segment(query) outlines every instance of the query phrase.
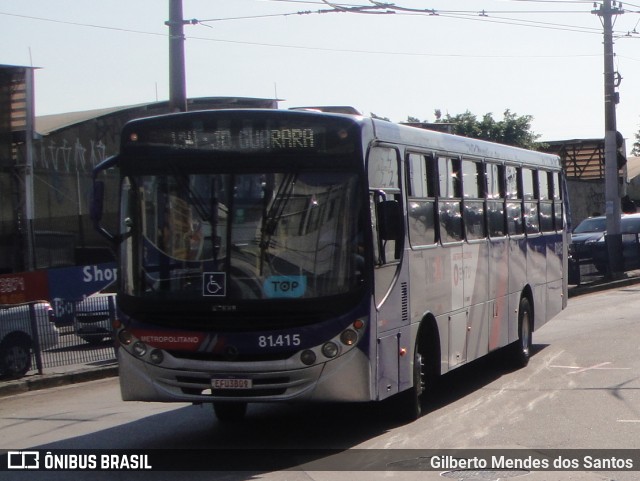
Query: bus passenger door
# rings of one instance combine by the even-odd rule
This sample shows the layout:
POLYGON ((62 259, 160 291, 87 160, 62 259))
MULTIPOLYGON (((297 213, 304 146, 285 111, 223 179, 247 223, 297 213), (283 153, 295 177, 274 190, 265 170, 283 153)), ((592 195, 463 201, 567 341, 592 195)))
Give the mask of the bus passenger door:
POLYGON ((399 391, 400 372, 410 371, 410 363, 407 358, 406 365, 400 366, 400 349, 404 347, 410 352, 411 348, 402 344, 409 341, 408 285, 402 264, 402 259, 404 240, 404 218, 400 185, 400 158, 396 149, 391 147, 376 146, 371 148, 368 159, 369 194, 373 244, 372 248, 374 268, 374 298, 377 332, 377 374, 378 398, 383 399, 399 391))
POLYGON ((486 224, 485 194, 487 187, 485 168, 483 162, 463 158, 461 164, 463 202, 462 209, 464 237, 462 261, 463 303, 468 312, 467 327, 467 345, 466 360, 471 361, 486 354, 489 348, 489 329, 490 323, 487 304, 489 285, 489 251, 486 224))
POLYGON ((487 232, 489 239, 489 249, 488 253, 489 265, 488 279, 489 319, 489 352, 509 344, 509 328, 508 324, 509 308, 508 304, 509 282, 509 251, 510 247, 507 228, 505 202, 505 167, 496 163, 486 163, 487 187, 487 232))

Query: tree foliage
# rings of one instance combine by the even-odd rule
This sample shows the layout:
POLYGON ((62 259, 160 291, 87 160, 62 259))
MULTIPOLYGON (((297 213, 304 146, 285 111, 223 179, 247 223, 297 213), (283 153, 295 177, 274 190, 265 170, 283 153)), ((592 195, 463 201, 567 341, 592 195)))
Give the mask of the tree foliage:
POLYGON ((371 118, 385 121, 389 122, 391 121, 388 117, 384 117, 374 114, 376 113, 371 112, 370 115, 371 118))
MULTIPOLYGON (((535 141, 541 136, 531 131, 532 116, 528 115, 519 116, 508 109, 504 111, 502 120, 495 120, 492 113, 484 114, 480 119, 469 111, 453 116, 449 114, 443 115, 440 110, 435 110, 435 123, 443 123, 452 124, 452 130, 454 134, 530 149, 535 149, 541 146, 535 141)), ((416 117, 408 117, 414 119, 416 117)))
POLYGON ((639 131, 635 133, 635 141, 633 144, 631 152, 630 152, 632 156, 640 156, 640 131, 639 131))

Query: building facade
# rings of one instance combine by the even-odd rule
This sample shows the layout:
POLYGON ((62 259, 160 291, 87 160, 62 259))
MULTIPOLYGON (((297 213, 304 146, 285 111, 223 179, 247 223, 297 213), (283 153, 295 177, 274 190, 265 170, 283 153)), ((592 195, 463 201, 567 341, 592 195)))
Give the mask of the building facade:
MULTIPOLYGON (((2 150, 3 170, 0 176, 0 185, 3 201, 0 205, 0 274, 5 273, 108 262, 113 256, 105 240, 94 230, 89 217, 92 182, 91 177, 93 168, 102 161, 118 152, 120 131, 126 122, 133 119, 169 113, 169 103, 165 101, 138 105, 47 116, 35 118, 32 133, 23 136, 12 133, 10 142, 5 128, 2 150)), ((211 97, 188 100, 188 110, 206 110, 226 108, 277 108, 277 101, 273 99, 211 97)), ((112 208, 104 214, 115 219, 118 203, 115 199, 105 199, 105 205, 112 208)), ((108 189, 115 195, 118 189, 108 189)))

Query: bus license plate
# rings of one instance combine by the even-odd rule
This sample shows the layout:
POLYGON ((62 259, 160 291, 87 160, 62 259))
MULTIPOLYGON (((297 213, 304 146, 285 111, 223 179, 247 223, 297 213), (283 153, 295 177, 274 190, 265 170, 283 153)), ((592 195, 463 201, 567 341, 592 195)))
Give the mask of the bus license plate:
POLYGON ((219 378, 211 380, 212 389, 217 390, 229 390, 248 389, 252 389, 252 379, 240 378, 219 378))

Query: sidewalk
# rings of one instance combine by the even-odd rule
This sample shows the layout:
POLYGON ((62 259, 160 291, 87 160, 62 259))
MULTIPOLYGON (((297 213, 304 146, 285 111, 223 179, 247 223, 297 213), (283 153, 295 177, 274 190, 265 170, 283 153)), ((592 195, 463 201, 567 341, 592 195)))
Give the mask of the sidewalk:
MULTIPOLYGON (((34 374, 28 375, 18 380, 10 381, 0 381, 0 398, 10 395, 60 386, 118 376, 118 367, 116 361, 98 363, 80 364, 47 369, 43 375, 34 374)), ((615 280, 609 280, 601 278, 576 286, 569 286, 569 298, 609 289, 619 288, 640 283, 640 270, 626 272, 623 278, 615 280)))
POLYGON ((640 283, 640 270, 635 270, 624 273, 620 279, 611 280, 604 278, 597 278, 589 282, 586 282, 579 285, 569 287, 569 298, 594 292, 623 287, 640 283))
POLYGON ((43 375, 35 374, 29 374, 20 379, 7 381, 0 381, 0 398, 11 395, 54 387, 113 377, 118 375, 118 369, 117 362, 115 360, 108 362, 68 365, 45 369, 43 375))

